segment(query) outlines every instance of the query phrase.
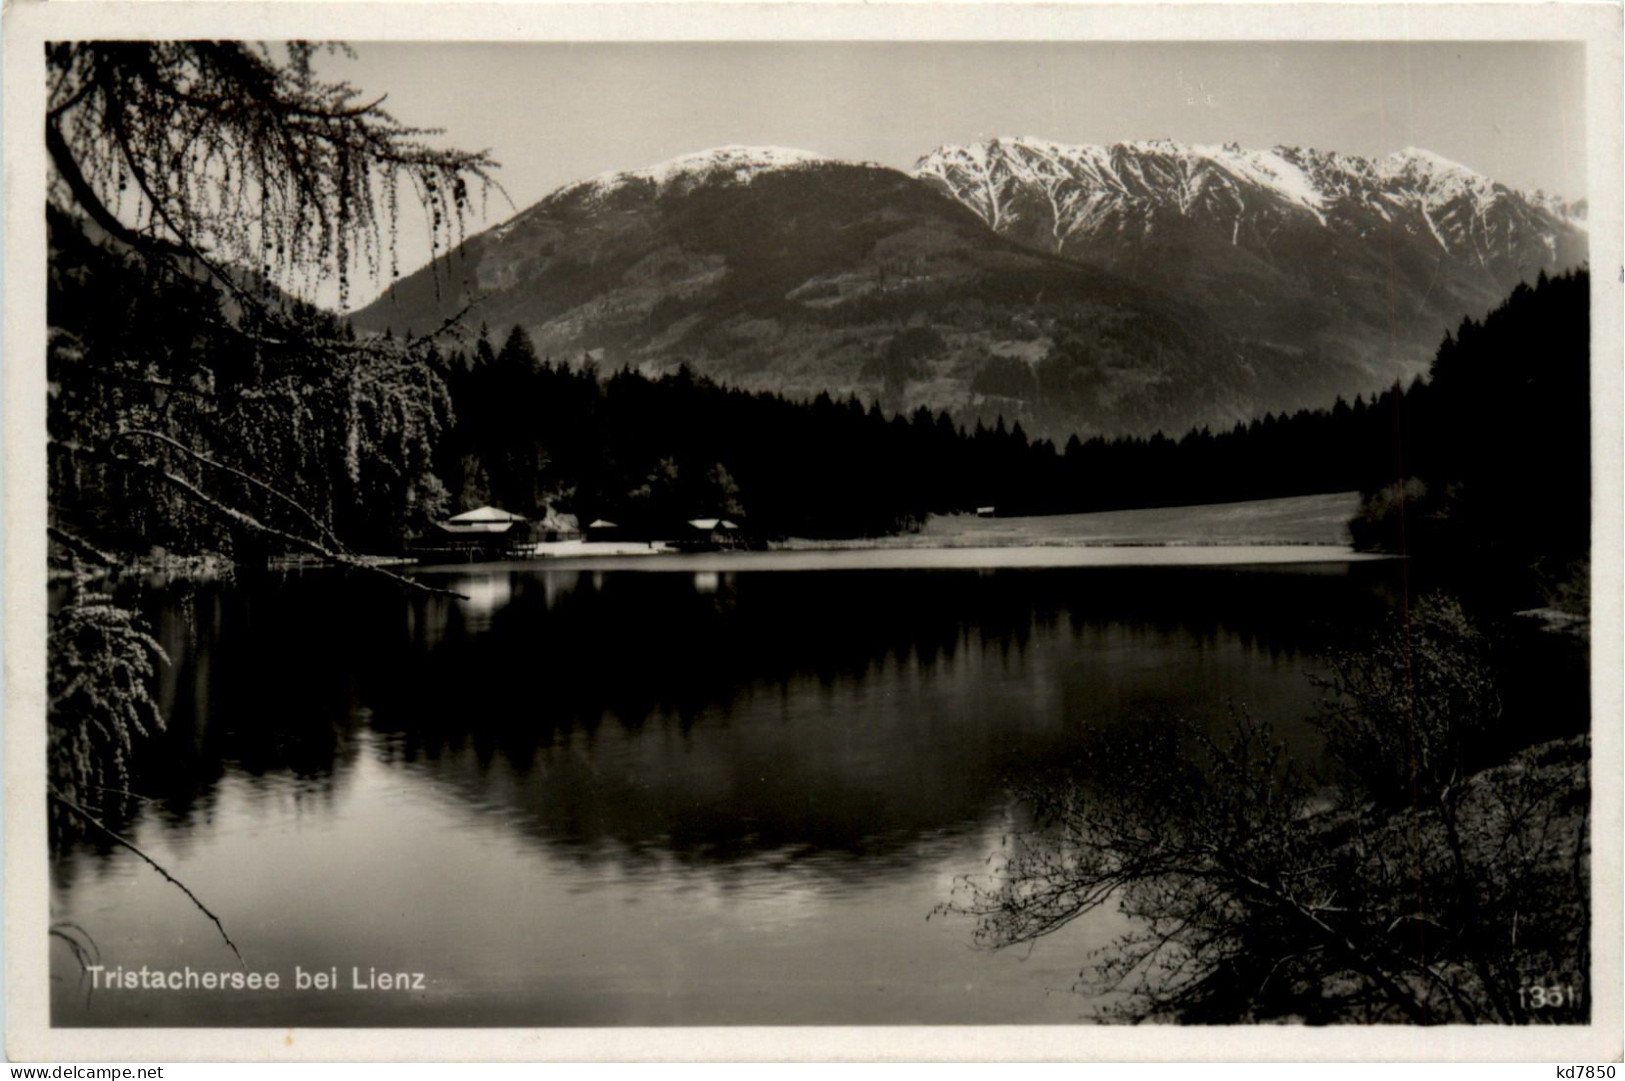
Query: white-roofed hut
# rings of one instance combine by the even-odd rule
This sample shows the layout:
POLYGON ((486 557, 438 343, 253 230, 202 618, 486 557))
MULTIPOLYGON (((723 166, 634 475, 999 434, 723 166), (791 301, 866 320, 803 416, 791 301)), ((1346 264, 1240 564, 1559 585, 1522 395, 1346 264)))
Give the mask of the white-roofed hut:
POLYGON ((444 549, 471 558, 505 558, 525 554, 534 540, 534 530, 526 517, 492 506, 483 506, 451 517, 437 525, 435 534, 425 539, 424 548, 434 550, 444 549))

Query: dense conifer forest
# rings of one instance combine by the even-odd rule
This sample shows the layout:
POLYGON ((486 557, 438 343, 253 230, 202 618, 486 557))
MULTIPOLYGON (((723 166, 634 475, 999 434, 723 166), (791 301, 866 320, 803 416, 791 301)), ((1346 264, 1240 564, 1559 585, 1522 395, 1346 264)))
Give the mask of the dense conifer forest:
POLYGON ((1568 588, 1583 593, 1591 526, 1591 404, 1589 392, 1589 276, 1583 269, 1521 287, 1482 321, 1467 321, 1441 344, 1426 381, 1406 395, 1392 469, 1384 486, 1364 480, 1365 504, 1353 525, 1354 539, 1362 547, 1444 557, 1456 573, 1497 582, 1512 593, 1568 588))

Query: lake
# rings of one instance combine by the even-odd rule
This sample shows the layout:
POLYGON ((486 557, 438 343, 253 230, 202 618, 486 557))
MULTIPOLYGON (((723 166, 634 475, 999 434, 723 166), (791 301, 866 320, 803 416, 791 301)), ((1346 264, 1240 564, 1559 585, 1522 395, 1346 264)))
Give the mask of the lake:
MULTIPOLYGON (((120 828, 216 911, 253 971, 280 973, 276 992, 93 988, 62 941, 52 940, 53 1024, 257 1026, 1058 1023, 1087 1019, 1093 1003, 1069 990, 1091 951, 1127 928, 1106 910, 1027 950, 975 950, 968 919, 931 914, 1027 820, 1009 785, 1053 767, 1108 730, 1180 716, 1215 729, 1230 723, 1227 702, 1270 721, 1305 759, 1315 760, 1316 654, 1379 621, 1397 602, 1401 564, 1339 560, 1336 550, 1258 550, 1235 558, 1312 561, 1231 566, 1193 549, 1035 549, 982 562, 961 554, 666 556, 588 564, 484 565, 421 575, 462 598, 407 591, 375 576, 314 571, 220 583, 167 582, 128 587, 174 661, 160 677, 168 727, 130 785, 151 801, 134 803, 120 828), (422 990, 354 990, 352 981, 370 971, 424 973, 422 990), (334 990, 295 988, 296 971, 339 973, 334 990)), ((233 971, 237 963, 207 918, 129 850, 87 839, 53 863, 52 917, 84 929, 107 967, 233 971)))

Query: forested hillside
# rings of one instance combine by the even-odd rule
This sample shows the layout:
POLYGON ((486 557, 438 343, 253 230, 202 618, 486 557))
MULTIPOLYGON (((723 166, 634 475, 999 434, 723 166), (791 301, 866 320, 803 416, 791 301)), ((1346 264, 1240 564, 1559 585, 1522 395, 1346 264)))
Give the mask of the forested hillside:
POLYGON ((1481 321, 1467 320, 1438 349, 1428 380, 1408 395, 1396 472, 1388 485, 1372 486, 1354 527, 1356 543, 1366 547, 1436 557, 1456 571, 1496 585, 1518 603, 1533 604, 1565 593, 1584 594, 1591 525, 1590 275, 1582 271, 1518 287, 1507 301, 1481 321))
MULTIPOLYGON (((876 404, 821 395, 809 404, 727 388, 687 370, 657 377, 538 358, 524 331, 515 329, 498 350, 484 338, 471 350, 435 354, 457 417, 435 455, 435 471, 459 507, 491 501, 528 513, 554 504, 584 517, 651 523, 678 515, 742 515, 758 535, 846 536, 906 529, 930 513, 954 513, 992 504, 1000 514, 1053 513, 1227 501, 1355 489, 1375 494, 1408 478, 1468 483, 1471 491, 1541 493, 1551 530, 1571 552, 1583 537, 1586 476, 1587 275, 1582 271, 1520 288, 1482 324, 1467 321, 1441 345, 1431 376, 1375 396, 1283 416, 1271 415, 1217 433, 1204 428, 1170 437, 1054 441, 1030 438, 1019 423, 964 426, 946 412, 888 415, 876 404)), ((1483 533, 1514 544, 1504 524, 1483 533)), ((1361 538, 1376 544, 1372 528, 1362 528, 1361 538)))
POLYGON ((405 276, 352 318, 361 334, 421 332, 466 309, 502 340, 513 326, 523 327, 540 352, 560 357, 592 356, 607 368, 629 366, 657 377, 683 366, 728 386, 810 400, 820 393, 880 401, 889 411, 947 410, 966 425, 1020 417, 1029 432, 1063 440, 1074 431, 1111 435, 1223 423, 1333 397, 1332 387, 1381 387, 1388 377, 1338 354, 1313 355, 1269 340, 1238 341, 1183 293, 1024 246, 989 229, 974 213, 924 181, 889 168, 786 155, 771 148, 723 148, 642 170, 566 186, 504 223, 467 239, 441 260, 405 276), (983 372, 1042 361, 1044 384, 1033 393, 982 378, 983 372))

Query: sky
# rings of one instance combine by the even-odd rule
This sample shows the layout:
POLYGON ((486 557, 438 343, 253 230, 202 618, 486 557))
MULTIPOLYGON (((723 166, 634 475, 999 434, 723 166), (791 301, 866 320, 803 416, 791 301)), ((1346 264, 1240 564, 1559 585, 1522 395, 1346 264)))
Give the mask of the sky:
MULTIPOLYGON (((606 171, 638 168, 689 152, 726 144, 785 146, 906 169, 938 145, 1026 134, 1065 143, 1105 143, 1163 138, 1192 143, 1236 142, 1248 147, 1294 145, 1377 157, 1408 146, 1426 148, 1509 185, 1577 198, 1585 195, 1584 46, 1559 43, 740 43, 356 43, 355 59, 334 55, 319 64, 322 76, 349 81, 370 96, 388 92, 387 108, 405 124, 446 129, 441 144, 492 152, 513 207, 497 197, 473 229, 495 224, 569 182, 606 171)), ((402 272, 428 259, 427 232, 409 210, 401 223, 402 272)), ((362 286, 356 292, 363 301, 378 291, 362 286)))

